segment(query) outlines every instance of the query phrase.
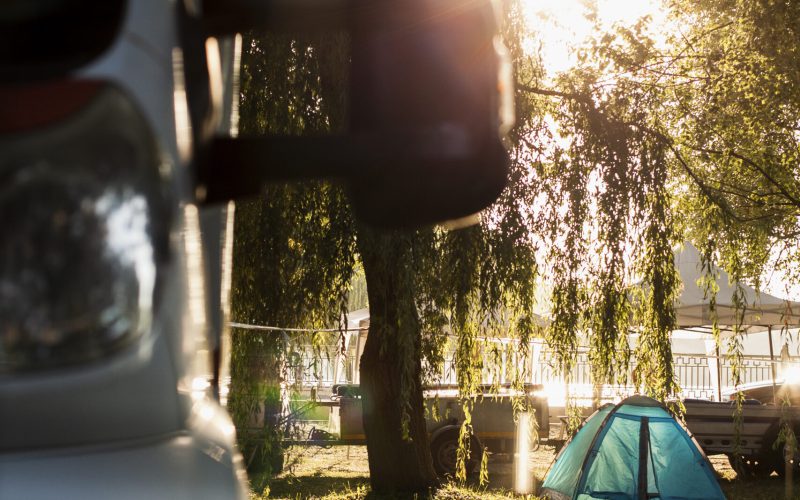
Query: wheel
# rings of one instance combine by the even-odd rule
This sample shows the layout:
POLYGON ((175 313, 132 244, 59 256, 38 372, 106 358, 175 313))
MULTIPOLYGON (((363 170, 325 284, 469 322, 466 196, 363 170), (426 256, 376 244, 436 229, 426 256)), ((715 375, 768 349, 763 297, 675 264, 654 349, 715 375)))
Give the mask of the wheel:
POLYGON ((731 466, 736 473, 738 478, 745 480, 757 480, 769 477, 775 468, 775 464, 771 457, 747 456, 739 456, 737 461, 736 455, 728 454, 728 460, 731 466))
MULTIPOLYGON (((454 429, 443 433, 435 438, 431 444, 431 450, 434 468, 439 475, 443 476, 448 474, 453 475, 456 470, 459 431, 454 429)), ((483 452, 482 448, 478 440, 475 436, 470 436, 470 455, 465 464, 466 473, 469 475, 475 472, 481 461, 483 452)))

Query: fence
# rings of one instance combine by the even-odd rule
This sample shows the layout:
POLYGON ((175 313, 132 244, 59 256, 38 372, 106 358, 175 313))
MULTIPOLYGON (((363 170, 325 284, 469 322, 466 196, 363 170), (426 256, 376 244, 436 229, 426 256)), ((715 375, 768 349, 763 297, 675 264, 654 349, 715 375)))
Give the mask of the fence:
MULTIPOLYGON (((523 357, 512 341, 498 339, 486 342, 483 351, 483 383, 490 384, 495 382, 506 383, 512 382, 516 372, 525 364, 525 383, 543 384, 553 406, 562 406, 568 395, 579 404, 589 404, 599 388, 600 400, 611 401, 635 393, 635 387, 629 383, 625 385, 606 385, 596 388, 592 382, 588 348, 579 348, 570 377, 568 389, 565 379, 557 374, 555 353, 539 340, 528 345, 528 355, 523 357)), ((335 383, 352 383, 356 381, 358 367, 353 349, 343 353, 334 348, 315 353, 310 346, 297 346, 295 353, 290 357, 290 376, 288 382, 307 388, 314 387, 323 393, 335 383)), ((716 399, 715 369, 716 357, 697 354, 675 353, 673 357, 673 365, 683 398, 716 399)), ((767 356, 744 356, 741 374, 743 384, 772 380, 772 362, 767 356)), ((453 384, 457 383, 455 353, 450 351, 436 383, 453 384)), ((725 355, 720 360, 720 372, 721 392, 734 387, 732 362, 725 355)), ((630 381, 635 362, 632 358, 626 379, 630 381)), ((798 365, 800 358, 789 359, 790 365, 798 365)), ((780 376, 780 361, 776 370, 780 376)))

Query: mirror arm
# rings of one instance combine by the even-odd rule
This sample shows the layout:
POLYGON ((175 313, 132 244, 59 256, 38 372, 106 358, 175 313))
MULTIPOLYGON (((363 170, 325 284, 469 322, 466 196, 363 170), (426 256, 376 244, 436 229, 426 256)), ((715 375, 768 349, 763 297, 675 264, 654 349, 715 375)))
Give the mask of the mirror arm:
POLYGON ((271 182, 292 180, 348 177, 356 166, 370 160, 365 157, 363 148, 359 148, 351 138, 336 136, 303 137, 289 136, 265 136, 261 137, 217 137, 208 145, 198 182, 205 192, 204 203, 212 203, 257 195, 263 186, 271 182))
POLYGON ((410 131, 396 130, 389 134, 362 133, 358 134, 313 136, 265 136, 215 137, 206 147, 198 173, 198 202, 207 203, 221 202, 257 195, 263 186, 269 183, 294 180, 323 179, 339 179, 350 180, 358 178, 369 183, 386 176, 385 165, 392 163, 402 164, 406 175, 419 181, 429 176, 429 162, 460 162, 478 154, 475 144, 464 135, 445 128, 441 130, 410 131))

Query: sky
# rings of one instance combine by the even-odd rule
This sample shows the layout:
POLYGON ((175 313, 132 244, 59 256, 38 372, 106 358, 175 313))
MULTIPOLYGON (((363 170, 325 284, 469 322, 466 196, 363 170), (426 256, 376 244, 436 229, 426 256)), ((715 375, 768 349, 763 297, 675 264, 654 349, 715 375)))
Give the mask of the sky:
POLYGON ((648 15, 652 17, 651 25, 655 31, 662 30, 667 23, 665 10, 661 9, 659 0, 523 0, 527 21, 530 28, 540 34, 535 42, 531 41, 531 49, 541 41, 545 66, 550 74, 554 74, 568 69, 576 64, 577 58, 571 50, 577 44, 587 38, 594 31, 594 22, 591 18, 596 11, 596 21, 601 28, 609 28, 615 23, 632 25, 643 16, 648 15))

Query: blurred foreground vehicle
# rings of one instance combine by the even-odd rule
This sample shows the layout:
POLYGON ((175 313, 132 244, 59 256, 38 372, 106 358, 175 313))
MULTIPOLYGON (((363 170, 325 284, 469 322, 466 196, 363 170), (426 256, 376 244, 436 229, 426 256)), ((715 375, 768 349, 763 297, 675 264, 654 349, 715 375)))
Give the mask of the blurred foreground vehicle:
POLYGON ((90 0, 78 3, 61 0, 11 0, 0 5, 0 251, 0 498, 247 498, 247 484, 230 419, 214 398, 222 360, 220 294, 224 287, 219 246, 224 227, 219 216, 201 232, 201 220, 230 200, 256 194, 265 182, 314 177, 338 178, 350 186, 357 212, 370 222, 398 227, 467 216, 492 202, 504 185, 508 162, 501 138, 511 125, 510 74, 497 39, 494 12, 489 2, 451 1, 443 18, 440 2, 239 1, 225 2, 90 0), (345 29, 352 33, 352 123, 348 135, 328 138, 231 137, 237 52, 235 32, 256 27, 268 29, 345 29))
MULTIPOLYGON (((208 389, 210 355, 206 348, 211 300, 206 303, 198 211, 190 191, 193 131, 218 126, 223 102, 208 99, 220 87, 207 70, 205 82, 194 79, 198 64, 182 57, 179 25, 191 19, 183 8, 171 2, 63 1, 9 2, 0 7, 3 85, 0 91, 0 210, 3 236, 0 246, 0 498, 247 498, 246 476, 234 443, 235 429, 208 389)), ((207 56, 220 62, 220 46, 209 43, 207 56)))

